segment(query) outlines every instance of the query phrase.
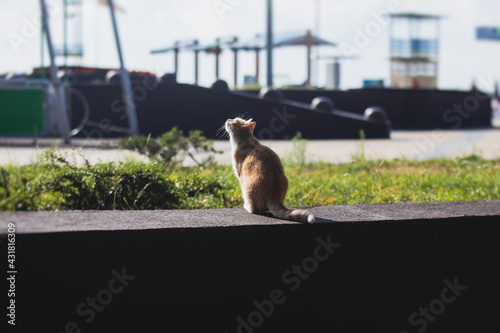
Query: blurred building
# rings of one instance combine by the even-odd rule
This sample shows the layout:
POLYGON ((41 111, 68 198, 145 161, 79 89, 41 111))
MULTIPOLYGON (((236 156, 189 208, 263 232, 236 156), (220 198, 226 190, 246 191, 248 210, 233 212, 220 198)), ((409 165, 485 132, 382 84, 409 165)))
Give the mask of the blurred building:
POLYGON ((390 56, 391 86, 395 88, 412 88, 416 89, 420 88, 433 89, 437 87, 439 44, 439 32, 440 16, 409 13, 391 14, 390 35, 390 56))

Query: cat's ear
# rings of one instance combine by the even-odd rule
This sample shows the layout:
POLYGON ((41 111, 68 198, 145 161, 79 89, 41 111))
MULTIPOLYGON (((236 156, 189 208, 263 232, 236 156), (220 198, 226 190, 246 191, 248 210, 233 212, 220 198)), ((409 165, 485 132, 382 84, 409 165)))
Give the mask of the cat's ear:
POLYGON ((254 130, 256 125, 256 122, 252 121, 249 123, 249 127, 250 125, 253 133, 254 130))
POLYGON ((256 125, 256 122, 253 121, 253 118, 250 118, 247 122, 246 126, 244 127, 251 127, 252 132, 253 131, 256 125))

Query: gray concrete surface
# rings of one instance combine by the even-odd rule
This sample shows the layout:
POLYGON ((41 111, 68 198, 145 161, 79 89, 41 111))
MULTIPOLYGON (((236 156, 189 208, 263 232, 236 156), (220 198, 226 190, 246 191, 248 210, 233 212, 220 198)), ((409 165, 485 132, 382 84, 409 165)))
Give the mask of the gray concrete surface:
MULTIPOLYGON (((364 144, 365 157, 378 160, 400 158, 419 160, 441 157, 452 157, 468 155, 474 153, 482 156, 487 159, 500 159, 500 128, 495 127, 488 129, 465 130, 401 131, 394 131, 391 135, 391 139, 380 139, 366 140, 364 144)), ((71 152, 71 148, 60 144, 57 140, 41 139, 36 142, 40 148, 36 147, 33 139, 0 138, 0 165, 11 164, 22 165, 33 162, 43 149, 49 147, 55 143, 59 145, 61 152, 71 152)), ((351 161, 353 156, 361 151, 360 140, 310 140, 307 145, 306 156, 308 161, 321 161, 335 163, 347 163, 351 161)), ((90 140, 74 139, 73 144, 77 149, 75 155, 77 160, 82 161, 78 154, 80 149, 85 157, 93 163, 102 162, 137 160, 147 160, 144 156, 125 150, 100 148, 104 144, 108 144, 114 142, 109 140, 90 140)), ((216 161, 220 164, 229 165, 231 161, 229 140, 217 140, 213 146, 224 153, 216 155, 216 161)), ((290 153, 293 149, 292 141, 275 140, 261 142, 270 147, 283 157, 290 153)), ((187 157, 184 165, 191 165, 195 164, 187 157)), ((198 158, 204 158, 201 154, 198 158)))
MULTIPOLYGON (((202 228, 297 224, 297 222, 280 220, 268 215, 252 215, 241 209, 208 209, 206 210, 167 210, 145 211, 77 211, 0 213, 0 234, 7 233, 7 223, 15 223, 17 233, 34 233, 111 230, 135 230, 177 228, 202 228)), ((317 219, 317 223, 347 222, 358 223, 381 221, 426 220, 473 216, 497 216, 500 224, 500 201, 474 201, 470 202, 439 202, 417 203, 382 204, 309 207, 317 219)))
POLYGON ((16 327, 21 332, 67 332, 68 323, 77 331, 98 333, 125 332, 326 332, 358 333, 413 332, 425 328, 408 319, 425 307, 437 319, 428 323, 429 332, 500 332, 500 325, 497 319, 500 308, 500 274, 496 266, 500 252, 500 201, 492 201, 320 207, 311 208, 323 223, 311 225, 282 221, 268 217, 251 215, 240 209, 183 211, 157 211, 53 212, 0 214, 3 233, 8 220, 16 224, 15 246, 16 282, 16 327), (273 305, 274 312, 248 329, 242 328, 241 320, 248 322, 273 305), (103 306, 89 322, 89 311, 93 299, 103 306), (276 292, 283 296, 278 303, 273 299, 276 292), (444 287, 457 286, 454 293, 444 287))

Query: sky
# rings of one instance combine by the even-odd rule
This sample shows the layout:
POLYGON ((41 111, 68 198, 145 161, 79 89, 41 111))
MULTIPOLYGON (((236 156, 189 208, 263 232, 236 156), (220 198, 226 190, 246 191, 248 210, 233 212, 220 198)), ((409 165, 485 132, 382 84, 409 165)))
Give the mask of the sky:
MULTIPOLYGON (((492 91, 494 81, 500 81, 500 41, 479 41, 475 39, 475 26, 500 26, 500 1, 492 0, 274 0, 274 29, 276 33, 302 33, 309 29, 324 39, 344 46, 349 45, 356 46, 357 33, 374 27, 366 43, 359 48, 355 58, 342 61, 341 89, 360 88, 364 79, 383 79, 389 85, 389 27, 382 21, 377 21, 376 13, 392 10, 396 12, 412 12, 441 15, 438 84, 439 89, 468 90, 474 80, 482 90, 492 91)), ((114 0, 125 11, 116 13, 125 64, 128 70, 147 70, 159 75, 174 71, 173 53, 150 55, 151 50, 171 46, 175 41, 197 39, 203 44, 213 43, 216 38, 231 38, 236 35, 243 41, 265 32, 266 0, 114 0)), ((40 34, 38 28, 39 0, 0 0, 0 73, 25 73, 40 65, 40 34)), ((82 0, 83 17, 81 34, 84 51, 81 66, 115 68, 119 65, 108 8, 97 4, 97 0, 82 0)), ((275 48, 274 57, 274 85, 299 84, 306 80, 306 47, 275 48)), ((199 84, 208 87, 215 79, 215 60, 213 55, 200 53, 199 84)), ((182 52, 179 57, 178 82, 194 83, 194 55, 190 52, 182 52)), ((255 56, 253 52, 239 52, 238 85, 243 85, 243 75, 253 75, 255 71, 255 56)), ((54 8, 51 24, 55 42, 60 44, 62 40, 62 13, 61 0, 47 0, 54 8)), ((233 53, 227 50, 222 53, 220 61, 220 77, 233 86, 233 53)), ((312 82, 319 86, 325 86, 328 59, 321 59, 314 64, 312 82)), ((322 47, 317 51, 321 58, 344 53, 339 47, 322 47)), ((260 83, 265 84, 265 51, 261 51, 260 83)), ((77 59, 70 59, 69 64, 81 64, 77 59)), ((60 57, 57 64, 62 65, 60 57)), ((46 65, 49 58, 45 55, 46 65)))

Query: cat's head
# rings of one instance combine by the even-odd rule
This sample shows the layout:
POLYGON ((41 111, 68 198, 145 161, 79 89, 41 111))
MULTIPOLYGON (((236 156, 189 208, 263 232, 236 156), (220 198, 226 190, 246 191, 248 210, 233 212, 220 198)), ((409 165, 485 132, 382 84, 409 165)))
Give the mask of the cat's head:
POLYGON ((230 136, 242 136, 246 135, 253 134, 253 131, 256 125, 256 121, 255 123, 252 118, 251 118, 247 120, 237 117, 238 118, 231 119, 227 119, 226 123, 225 124, 225 128, 227 132, 230 136))

